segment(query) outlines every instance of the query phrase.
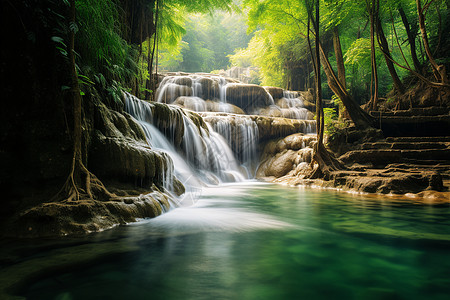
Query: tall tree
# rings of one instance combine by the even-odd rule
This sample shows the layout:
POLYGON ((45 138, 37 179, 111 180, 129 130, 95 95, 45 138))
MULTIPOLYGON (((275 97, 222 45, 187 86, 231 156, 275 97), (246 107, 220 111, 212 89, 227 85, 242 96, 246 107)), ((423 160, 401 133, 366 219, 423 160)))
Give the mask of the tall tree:
POLYGON ((416 40, 418 25, 417 27, 417 22, 413 21, 413 23, 410 23, 402 5, 400 3, 398 9, 398 10, 405 28, 405 30, 407 34, 408 41, 410 48, 411 59, 412 59, 414 67, 416 72, 421 74, 422 73, 422 69, 421 64, 417 56, 416 45, 416 40))
POLYGON ((76 11, 75 0, 70 0, 69 3, 70 6, 68 18, 69 39, 68 54, 70 66, 71 92, 73 103, 73 153, 71 170, 67 179, 63 187, 54 199, 57 200, 68 200, 66 201, 79 200, 82 198, 87 198, 91 199, 98 198, 103 199, 113 196, 95 176, 85 166, 83 162, 82 139, 83 138, 82 125, 84 119, 82 115, 82 99, 75 59, 75 34, 78 29, 76 22, 76 11))
POLYGON ((387 67, 392 78, 394 88, 398 93, 403 94, 405 90, 404 86, 400 79, 394 66, 393 59, 389 49, 389 47, 383 28, 381 20, 380 13, 379 0, 377 2, 378 9, 374 11, 375 27, 378 39, 377 39, 381 50, 383 53, 387 67))
POLYGON ((428 35, 425 23, 425 15, 427 10, 434 1, 435 0, 430 0, 426 1, 425 5, 422 6, 421 0, 416 0, 417 9, 419 22, 419 26, 421 33, 423 43, 425 50, 427 56, 433 71, 434 76, 437 81, 443 84, 447 84, 448 82, 446 71, 445 65, 438 65, 434 58, 429 44, 428 35))
POLYGON ((308 14, 307 29, 307 37, 310 53, 313 59, 315 87, 316 109, 316 121, 317 141, 314 146, 313 153, 313 162, 312 160, 313 169, 309 177, 313 178, 330 177, 330 172, 343 168, 343 166, 325 147, 323 142, 325 126, 324 125, 324 116, 322 94, 321 78, 320 47, 320 31, 319 26, 320 20, 319 16, 320 12, 319 0, 310 1, 305 0, 305 2, 308 14), (313 52, 310 39, 310 24, 313 23, 313 28, 315 39, 315 43, 314 52, 313 52))
POLYGON ((367 106, 367 110, 376 110, 378 101, 378 72, 376 59, 375 36, 375 19, 378 14, 379 8, 379 0, 366 0, 366 5, 369 16, 370 22, 370 30, 371 52, 371 79, 370 88, 371 98, 367 106))

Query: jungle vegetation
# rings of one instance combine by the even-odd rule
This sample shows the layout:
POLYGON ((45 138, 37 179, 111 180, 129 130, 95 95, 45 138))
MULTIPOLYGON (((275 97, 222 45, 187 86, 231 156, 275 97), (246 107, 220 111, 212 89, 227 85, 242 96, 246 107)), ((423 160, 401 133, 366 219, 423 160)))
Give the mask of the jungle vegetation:
MULTIPOLYGON (((241 0, 200 0, 196 1, 178 0, 30 0, 26 1, 1 1, 2 23, 5 39, 17 41, 15 49, 2 48, 1 80, 6 88, 6 96, 18 94, 21 99, 33 94, 37 108, 49 104, 51 99, 59 99, 52 104, 64 109, 62 116, 67 121, 73 144, 73 157, 69 177, 61 192, 61 197, 93 197, 93 193, 107 193, 104 188, 84 166, 85 154, 83 150, 84 107, 88 94, 99 92, 110 105, 118 104, 122 91, 128 91, 143 99, 152 100, 156 87, 157 73, 162 70, 201 71, 205 72, 232 66, 254 66, 259 68, 262 84, 282 87, 291 90, 315 89, 318 124, 323 124, 324 114, 320 105, 322 97, 335 100, 342 108, 340 113, 347 115, 359 129, 376 126, 376 120, 365 111, 383 108, 407 108, 413 106, 411 98, 417 98, 419 93, 425 91, 438 103, 448 99, 449 40, 450 24, 448 0, 358 0, 354 1, 334 0, 241 0), (23 69, 21 76, 34 84, 22 90, 11 75, 23 69), (11 27, 16 31, 4 30, 11 27)), ((323 164, 334 165, 319 147, 317 153, 322 153, 323 164)), ((323 136, 323 125, 319 125, 319 146, 323 136)))

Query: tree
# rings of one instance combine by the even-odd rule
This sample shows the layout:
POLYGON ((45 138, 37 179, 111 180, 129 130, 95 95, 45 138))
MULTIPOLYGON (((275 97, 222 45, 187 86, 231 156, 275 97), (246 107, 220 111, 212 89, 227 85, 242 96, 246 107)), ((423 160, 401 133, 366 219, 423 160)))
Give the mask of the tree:
POLYGON ((381 21, 380 12, 379 0, 376 0, 378 9, 374 11, 375 26, 377 37, 378 43, 384 56, 386 64, 393 81, 394 88, 398 93, 403 94, 405 90, 404 86, 400 79, 394 66, 393 59, 389 49, 389 46, 386 37, 384 33, 383 26, 381 21))
POLYGON ((409 45, 410 47, 410 52, 414 67, 416 72, 421 74, 422 73, 422 69, 421 64, 417 56, 416 45, 416 39, 418 27, 417 22, 415 22, 415 21, 411 24, 407 17, 403 7, 402 4, 399 4, 398 9, 400 15, 406 31, 409 45))
POLYGON ((70 7, 68 20, 69 36, 68 54, 70 66, 71 92, 73 103, 73 153, 71 170, 62 189, 54 198, 58 200, 64 199, 68 201, 77 200, 84 198, 93 199, 98 198, 103 199, 112 197, 114 195, 109 193, 99 179, 86 168, 83 162, 82 143, 82 124, 83 120, 82 113, 82 99, 75 59, 75 34, 77 30, 76 19, 76 11, 75 0, 69 0, 70 7))
POLYGON ((369 16, 370 22, 370 30, 371 52, 371 79, 370 90, 371 98, 367 106, 368 110, 376 110, 378 99, 378 71, 376 61, 376 57, 375 50, 376 52, 375 43, 375 20, 379 10, 379 1, 375 0, 366 0, 366 5, 369 16))
POLYGON ((434 58, 430 48, 427 31, 425 24, 425 15, 427 10, 434 1, 435 0, 430 0, 426 1, 425 5, 422 6, 421 0, 416 0, 417 9, 419 22, 419 26, 421 33, 423 43, 425 50, 427 56, 433 71, 434 76, 437 81, 443 84, 447 84, 448 82, 446 71, 445 65, 438 65, 434 58))
POLYGON ((319 16, 320 11, 319 0, 315 0, 315 4, 311 1, 306 0, 305 3, 308 14, 307 29, 307 38, 310 52, 313 59, 315 85, 316 111, 316 119, 317 141, 314 146, 313 153, 313 158, 312 165, 316 163, 312 171, 308 176, 310 178, 314 178, 329 177, 331 171, 333 171, 344 168, 342 164, 325 148, 323 141, 325 128, 324 127, 324 116, 322 94, 320 52, 320 32, 319 25, 320 21, 319 16), (312 23, 315 37, 315 41, 314 54, 313 52, 310 39, 310 23, 312 23), (312 12, 315 6, 315 14, 312 12))

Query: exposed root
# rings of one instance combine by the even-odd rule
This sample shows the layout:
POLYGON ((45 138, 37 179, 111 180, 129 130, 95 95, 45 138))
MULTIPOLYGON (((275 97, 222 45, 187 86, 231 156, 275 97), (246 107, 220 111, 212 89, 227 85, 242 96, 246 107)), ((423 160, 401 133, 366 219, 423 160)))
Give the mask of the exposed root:
POLYGON ((315 179, 320 178, 329 179, 332 171, 343 170, 345 169, 345 166, 335 157, 333 153, 329 152, 322 144, 316 143, 314 146, 313 158, 311 164, 312 171, 306 177, 310 179, 315 179))
POLYGON ((51 201, 57 201, 70 202, 77 201, 81 199, 102 200, 106 200, 116 196, 115 194, 109 192, 100 180, 86 168, 82 162, 74 159, 71 171, 68 176, 65 183, 59 192, 53 197, 51 201))

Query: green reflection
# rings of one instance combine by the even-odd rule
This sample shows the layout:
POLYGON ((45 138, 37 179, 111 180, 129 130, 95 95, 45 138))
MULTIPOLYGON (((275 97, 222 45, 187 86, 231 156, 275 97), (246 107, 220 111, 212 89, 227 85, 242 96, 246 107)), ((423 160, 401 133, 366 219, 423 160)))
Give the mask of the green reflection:
POLYGON ((42 278, 33 280, 18 292, 29 299, 152 299, 447 299, 450 292, 450 260, 448 255, 450 215, 448 207, 429 207, 399 203, 332 192, 253 184, 241 185, 205 190, 201 199, 194 207, 178 209, 148 222, 119 227, 109 231, 79 239, 60 240, 56 243, 51 241, 44 246, 37 244, 24 251, 22 246, 9 245, 9 249, 22 249, 21 263, 10 257, 4 272, 17 273, 20 265, 23 278, 41 272, 42 278), (60 253, 65 253, 66 261, 63 269, 56 268, 60 253), (81 268, 75 266, 83 261, 90 261, 81 268))

